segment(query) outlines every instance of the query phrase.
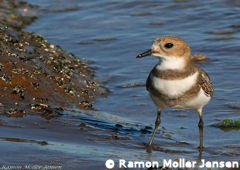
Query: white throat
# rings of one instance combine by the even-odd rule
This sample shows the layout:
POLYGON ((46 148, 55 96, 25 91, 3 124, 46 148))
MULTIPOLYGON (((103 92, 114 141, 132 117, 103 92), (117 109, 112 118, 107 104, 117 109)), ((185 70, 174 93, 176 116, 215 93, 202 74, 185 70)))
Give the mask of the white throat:
POLYGON ((176 70, 180 70, 184 68, 185 66, 185 60, 182 58, 177 57, 173 56, 167 56, 169 57, 161 56, 162 57, 156 56, 160 58, 160 61, 158 65, 157 64, 157 69, 164 70, 172 69, 176 70))

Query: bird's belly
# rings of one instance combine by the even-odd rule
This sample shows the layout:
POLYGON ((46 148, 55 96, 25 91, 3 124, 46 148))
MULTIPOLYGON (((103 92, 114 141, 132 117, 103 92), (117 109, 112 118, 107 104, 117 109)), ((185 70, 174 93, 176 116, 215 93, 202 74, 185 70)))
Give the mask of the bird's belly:
POLYGON ((150 96, 152 100, 157 107, 161 109, 167 107, 168 107, 166 103, 165 104, 165 100, 160 97, 155 95, 151 93, 149 93, 150 96))
POLYGON ((196 96, 190 99, 182 104, 184 108, 197 109, 201 108, 205 106, 210 101, 211 97, 206 95, 204 91, 201 88, 200 90, 196 96))
POLYGON ((183 94, 183 95, 177 98, 171 98, 160 96, 155 95, 152 93, 150 93, 150 95, 153 101, 158 108, 163 108, 167 107, 176 108, 193 109, 197 109, 196 110, 203 107, 210 101, 211 97, 206 95, 202 89, 200 89, 200 91, 195 95, 190 97, 186 95, 183 94))

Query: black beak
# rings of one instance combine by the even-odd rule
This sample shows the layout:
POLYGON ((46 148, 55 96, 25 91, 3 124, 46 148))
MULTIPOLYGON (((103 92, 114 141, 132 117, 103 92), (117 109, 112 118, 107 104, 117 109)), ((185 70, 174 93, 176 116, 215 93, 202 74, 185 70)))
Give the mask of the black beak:
POLYGON ((152 50, 151 49, 149 50, 144 52, 136 56, 136 58, 141 58, 146 56, 150 56, 152 54, 152 50))

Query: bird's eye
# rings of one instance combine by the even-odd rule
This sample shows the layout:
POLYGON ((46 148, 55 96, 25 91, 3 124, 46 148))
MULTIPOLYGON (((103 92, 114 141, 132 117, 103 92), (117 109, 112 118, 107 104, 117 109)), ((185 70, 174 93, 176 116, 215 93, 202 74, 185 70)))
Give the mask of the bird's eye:
POLYGON ((166 49, 167 47, 168 49, 173 47, 173 44, 171 43, 167 43, 164 45, 166 49))

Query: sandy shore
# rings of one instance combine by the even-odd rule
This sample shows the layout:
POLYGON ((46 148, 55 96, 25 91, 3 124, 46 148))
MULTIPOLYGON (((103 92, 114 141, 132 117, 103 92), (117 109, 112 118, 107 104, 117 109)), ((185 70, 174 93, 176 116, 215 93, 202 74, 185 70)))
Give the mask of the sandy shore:
POLYGON ((66 52, 60 47, 50 43, 40 35, 21 31, 24 26, 32 22, 37 18, 38 12, 38 7, 24 2, 18 2, 5 0, 0 3, 1 8, 0 23, 0 49, 1 53, 0 62, 0 86, 1 90, 0 107, 0 113, 10 117, 22 117, 31 114, 38 114, 48 119, 49 119, 60 113, 64 110, 64 107, 72 108, 93 109, 92 103, 96 96, 105 94, 105 89, 100 86, 100 85, 94 77, 94 69, 89 66, 86 61, 83 61, 71 53, 66 52))

